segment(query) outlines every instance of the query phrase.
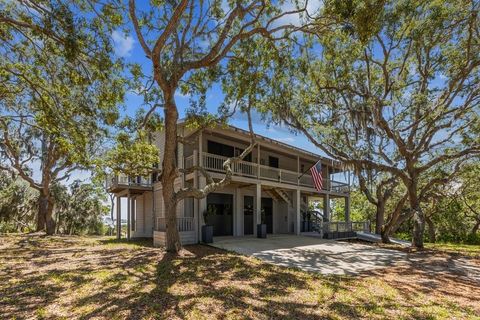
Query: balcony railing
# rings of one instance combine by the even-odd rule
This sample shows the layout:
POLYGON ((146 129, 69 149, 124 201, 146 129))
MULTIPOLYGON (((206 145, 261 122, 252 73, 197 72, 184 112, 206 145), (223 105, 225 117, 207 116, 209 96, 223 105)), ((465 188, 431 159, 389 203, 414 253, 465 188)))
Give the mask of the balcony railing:
POLYGON ((129 177, 123 174, 118 174, 120 175, 111 175, 107 177, 106 185, 108 190, 109 189, 114 188, 119 186, 132 187, 151 187, 152 185, 151 177, 143 177, 139 176, 133 177, 129 177))
MULTIPOLYGON (((298 185, 314 188, 312 176, 308 174, 304 174, 299 178, 298 172, 277 168, 276 168, 245 161, 237 161, 232 167, 234 175, 255 178, 289 184, 298 185)), ((209 171, 224 173, 223 163, 229 158, 223 156, 207 153, 203 153, 203 167, 209 171)), ((323 189, 329 191, 344 193, 349 193, 349 185, 345 183, 328 179, 323 179, 323 189)), ((189 156, 184 159, 185 168, 191 168, 194 164, 194 156, 189 156)))
MULTIPOLYGON (((194 231, 194 218, 192 217, 178 217, 176 222, 177 224, 177 230, 180 232, 190 231, 194 231)), ((156 230, 159 231, 166 231, 166 218, 164 217, 160 217, 158 218, 157 219, 156 230)))

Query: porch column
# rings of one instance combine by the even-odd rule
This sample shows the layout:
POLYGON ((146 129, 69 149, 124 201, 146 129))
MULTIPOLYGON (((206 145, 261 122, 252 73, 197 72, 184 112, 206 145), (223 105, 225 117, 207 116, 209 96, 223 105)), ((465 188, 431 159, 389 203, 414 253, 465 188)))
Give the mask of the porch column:
POLYGON ((234 235, 237 236, 243 236, 244 234, 244 216, 243 207, 242 194, 241 189, 237 188, 235 191, 235 209, 233 213, 234 217, 234 221, 236 222, 234 225, 234 235))
POLYGON ((260 160, 261 156, 261 153, 260 144, 257 144, 257 178, 260 179, 261 173, 260 166, 261 160, 260 162, 261 158, 260 160))
POLYGON ((301 231, 301 193, 299 189, 296 189, 294 193, 295 195, 294 203, 295 205, 295 233, 296 235, 300 235, 301 231))
POLYGON ((136 207, 137 201, 136 196, 135 196, 131 198, 131 212, 130 227, 131 231, 137 231, 136 224, 136 215, 137 205, 136 207))
POLYGON ((323 206, 324 217, 326 217, 330 223, 331 219, 330 214, 330 197, 328 193, 324 195, 324 199, 323 206))
MULTIPOLYGON (((193 200, 193 204, 194 226, 194 230, 196 230, 196 242, 200 242, 201 236, 201 215, 199 211, 199 202, 198 200, 194 198, 193 200)), ((198 150, 194 149, 193 152, 193 164, 194 166, 198 165, 198 150)), ((195 173, 193 179, 193 185, 194 187, 198 187, 198 175, 199 174, 195 173)))
POLYGON ((298 177, 300 177, 301 174, 304 174, 300 172, 300 159, 298 155, 297 154, 297 185, 300 185, 300 179, 298 177))
POLYGON ((116 197, 116 237, 117 239, 121 239, 121 197, 117 196, 116 197))
POLYGON ((345 197, 345 220, 346 222, 350 222, 350 196, 346 196, 348 197, 345 197))
POLYGON ((254 230, 254 235, 257 236, 257 225, 261 223, 261 184, 259 183, 256 184, 255 203, 255 210, 254 214, 255 214, 253 230, 254 230))
POLYGON ((131 203, 130 190, 128 190, 127 197, 127 240, 130 240, 130 221, 131 207, 131 203))

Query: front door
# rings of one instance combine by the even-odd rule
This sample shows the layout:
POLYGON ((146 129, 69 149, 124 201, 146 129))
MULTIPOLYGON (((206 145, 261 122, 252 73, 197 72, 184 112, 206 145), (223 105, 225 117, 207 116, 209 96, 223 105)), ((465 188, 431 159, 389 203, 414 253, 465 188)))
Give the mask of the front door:
POLYGON ((273 233, 273 200, 270 198, 263 198, 261 199, 261 203, 262 211, 263 209, 265 215, 264 220, 265 225, 266 223, 267 229, 267 233, 273 233))
POLYGON ((244 234, 247 235, 253 234, 254 228, 254 214, 253 216, 254 208, 254 197, 252 196, 244 196, 244 234))
POLYGON ((233 235, 233 195, 229 194, 216 193, 212 193, 207 196, 207 207, 212 206, 214 213, 206 219, 206 223, 213 226, 213 236, 226 236, 233 235))

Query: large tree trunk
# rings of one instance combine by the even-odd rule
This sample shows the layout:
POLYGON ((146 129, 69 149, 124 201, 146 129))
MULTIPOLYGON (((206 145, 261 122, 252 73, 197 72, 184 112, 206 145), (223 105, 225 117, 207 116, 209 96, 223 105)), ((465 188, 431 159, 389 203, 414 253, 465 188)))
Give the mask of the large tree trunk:
POLYGON ((36 231, 44 231, 46 228, 46 219, 48 208, 48 197, 43 195, 42 193, 41 193, 38 200, 38 209, 37 216, 36 231))
POLYGON ((413 216, 414 220, 413 234, 412 245, 418 248, 423 248, 424 246, 423 237, 425 229, 425 220, 423 212, 419 206, 417 206, 417 207, 413 209, 413 216))
POLYGON ((395 232, 398 227, 397 225, 399 222, 404 205, 406 201, 407 197, 405 194, 397 203, 387 222, 384 225, 381 231, 381 236, 383 244, 384 243, 391 243, 390 239, 389 237, 395 232))
POLYGON ((391 241, 389 235, 389 230, 384 228, 383 230, 382 228, 380 235, 381 235, 382 243, 391 243, 391 241))
POLYGON ((39 206, 37 220, 37 231, 45 230, 48 235, 53 235, 55 232, 55 222, 53 218, 53 203, 51 197, 47 194, 41 192, 39 199, 39 206), (39 227, 41 224, 42 228, 39 227))
POLYGON ((472 236, 473 235, 476 235, 480 227, 480 220, 477 220, 476 224, 473 227, 471 231, 472 236))
POLYGON ((407 213, 404 213, 400 215, 395 223, 393 223, 389 234, 393 234, 397 232, 397 231, 404 222, 410 219, 413 215, 413 213, 411 209, 409 209, 407 213))
POLYGON ((176 215, 177 201, 175 196, 174 185, 177 174, 176 156, 177 140, 177 128, 178 112, 173 97, 174 89, 170 94, 165 96, 165 145, 163 162, 162 167, 162 176, 161 176, 163 200, 165 205, 166 225, 166 250, 170 252, 178 252, 181 248, 180 236, 178 232, 176 215))
POLYGON ((179 233, 177 227, 176 211, 177 205, 176 201, 174 199, 173 188, 173 184, 172 187, 168 186, 163 188, 162 192, 165 206, 166 218, 166 250, 170 252, 177 252, 181 249, 181 245, 179 233))
POLYGON ((47 210, 46 215, 46 231, 47 235, 51 235, 55 234, 55 228, 56 224, 54 219, 53 216, 53 203, 50 198, 49 198, 47 210))
POLYGON ((436 233, 435 226, 433 222, 430 217, 426 216, 425 215, 425 220, 428 226, 428 228, 429 242, 434 243, 436 242, 436 233))
POLYGON ((46 226, 46 212, 47 204, 43 203, 47 200, 41 198, 40 196, 38 203, 38 206, 36 226, 36 230, 37 232, 42 231, 44 231, 46 226))
POLYGON ((385 208, 385 204, 383 201, 379 200, 378 199, 378 203, 376 207, 376 220, 375 233, 377 234, 381 234, 382 232, 382 228, 384 224, 385 208))
POLYGON ((425 228, 425 216, 420 206, 420 201, 418 195, 418 188, 417 181, 414 176, 407 187, 409 202, 413 215, 413 233, 412 246, 419 248, 424 248, 424 243, 423 239, 425 228))

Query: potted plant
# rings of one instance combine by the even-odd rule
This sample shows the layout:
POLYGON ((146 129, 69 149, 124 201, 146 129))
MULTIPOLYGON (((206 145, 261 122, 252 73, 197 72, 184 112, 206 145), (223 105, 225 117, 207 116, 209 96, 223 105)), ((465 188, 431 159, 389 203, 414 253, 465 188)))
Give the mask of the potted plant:
POLYGON ((202 242, 207 243, 213 243, 213 225, 208 224, 208 217, 212 216, 216 214, 216 207, 213 205, 208 205, 206 210, 203 213, 203 214, 205 225, 202 226, 202 242))
POLYGON ((261 209, 261 223, 259 224, 257 224, 257 237, 260 238, 266 238, 267 236, 267 227, 265 223, 265 213, 264 209, 261 209))

